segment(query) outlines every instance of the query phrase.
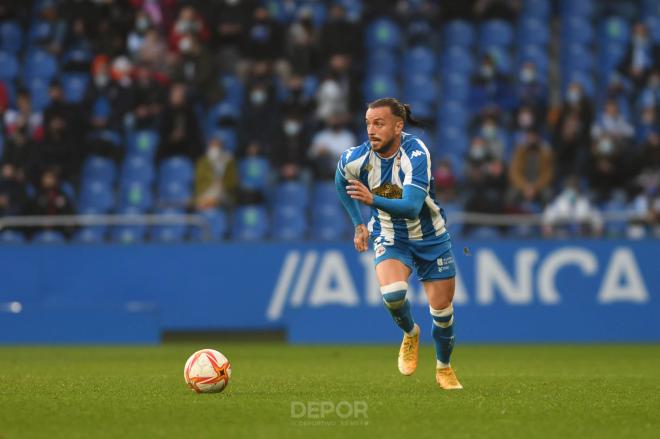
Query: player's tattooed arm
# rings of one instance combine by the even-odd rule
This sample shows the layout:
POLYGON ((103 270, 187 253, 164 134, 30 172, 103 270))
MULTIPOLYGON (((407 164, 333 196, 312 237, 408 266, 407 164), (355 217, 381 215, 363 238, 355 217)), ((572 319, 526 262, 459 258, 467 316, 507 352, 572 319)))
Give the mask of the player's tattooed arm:
POLYGON ((355 226, 355 230, 354 243, 355 247, 358 252, 363 252, 368 249, 369 239, 369 233, 367 228, 364 224, 360 224, 355 226))

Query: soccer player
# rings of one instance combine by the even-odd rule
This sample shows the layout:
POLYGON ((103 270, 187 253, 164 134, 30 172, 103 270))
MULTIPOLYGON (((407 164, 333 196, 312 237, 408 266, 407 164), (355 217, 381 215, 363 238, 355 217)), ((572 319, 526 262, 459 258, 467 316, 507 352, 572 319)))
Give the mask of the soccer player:
POLYGON ((437 359, 436 380, 442 389, 461 389, 462 387, 450 365, 450 358, 454 345, 454 312, 452 304, 455 286, 455 269, 450 236, 445 227, 444 213, 435 200, 434 188, 429 151, 419 138, 403 131, 404 125, 417 123, 411 116, 411 108, 394 98, 383 98, 370 103, 366 112, 366 123, 369 140, 344 152, 340 159, 335 177, 338 194, 355 227, 354 244, 358 253, 368 250, 370 238, 374 249, 375 269, 384 303, 396 323, 404 332, 398 358, 398 369, 404 375, 411 375, 417 367, 420 328, 414 321, 406 294, 408 287, 407 281, 414 267, 424 287, 428 300, 433 323, 432 332, 437 359), (371 207, 371 218, 366 227, 361 216, 358 201, 371 207))

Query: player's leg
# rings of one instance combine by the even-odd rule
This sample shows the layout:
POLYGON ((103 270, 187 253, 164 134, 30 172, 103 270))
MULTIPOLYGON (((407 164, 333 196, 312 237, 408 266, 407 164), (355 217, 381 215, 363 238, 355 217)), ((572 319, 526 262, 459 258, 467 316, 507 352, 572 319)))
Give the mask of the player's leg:
POLYGON ((386 246, 376 246, 376 275, 379 282, 384 304, 390 313, 394 321, 404 332, 403 340, 400 349, 398 359, 398 368, 403 375, 410 375, 415 371, 418 362, 419 328, 414 322, 409 301, 406 297, 408 286, 407 282, 411 273, 410 262, 410 256, 404 249, 394 245, 386 246))
POLYGON ((458 389, 462 388, 451 367, 450 360, 454 345, 454 311, 452 302, 455 290, 455 269, 453 255, 450 248, 439 246, 438 252, 442 252, 436 258, 430 261, 422 260, 416 258, 415 262, 418 268, 418 273, 422 282, 427 297, 432 318, 432 335, 434 342, 436 354, 436 380, 443 389, 458 389))

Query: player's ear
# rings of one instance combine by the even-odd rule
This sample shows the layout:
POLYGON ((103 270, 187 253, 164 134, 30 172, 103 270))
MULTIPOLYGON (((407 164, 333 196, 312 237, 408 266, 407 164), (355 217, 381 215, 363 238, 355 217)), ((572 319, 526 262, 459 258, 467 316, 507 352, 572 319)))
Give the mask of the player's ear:
POLYGON ((404 123, 402 119, 400 118, 399 117, 395 123, 395 132, 397 135, 401 133, 403 129, 404 125, 404 123))

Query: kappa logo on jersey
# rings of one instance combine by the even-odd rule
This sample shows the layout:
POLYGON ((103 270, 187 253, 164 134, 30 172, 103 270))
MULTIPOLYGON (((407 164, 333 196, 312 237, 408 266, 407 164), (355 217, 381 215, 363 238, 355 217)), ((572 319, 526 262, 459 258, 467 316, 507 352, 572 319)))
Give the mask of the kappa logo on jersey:
POLYGON ((415 158, 426 154, 423 151, 419 150, 416 150, 411 153, 412 158, 415 158))

